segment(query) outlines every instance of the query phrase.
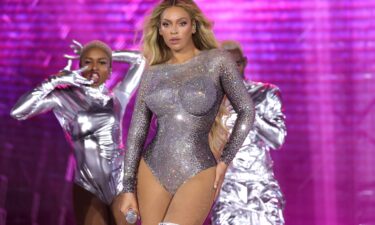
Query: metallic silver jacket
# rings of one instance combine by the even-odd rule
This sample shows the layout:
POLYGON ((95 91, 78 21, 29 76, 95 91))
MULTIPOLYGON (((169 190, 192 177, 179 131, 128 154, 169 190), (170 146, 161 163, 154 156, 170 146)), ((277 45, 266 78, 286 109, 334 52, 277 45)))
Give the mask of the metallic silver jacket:
MULTIPOLYGON (((269 151, 272 149, 277 149, 281 147, 286 136, 285 117, 282 111, 282 103, 280 97, 279 89, 269 84, 250 82, 245 82, 246 87, 254 102, 256 111, 254 127, 249 133, 243 145, 236 155, 225 176, 225 179, 219 196, 213 208, 212 215, 212 224, 219 225, 279 225, 284 224, 284 220, 282 211, 285 204, 284 198, 277 181, 274 176, 272 167, 273 163, 269 151)), ((237 116, 230 105, 230 113, 228 117, 224 119, 226 125, 231 131, 237 116)))
POLYGON ((53 110, 53 111, 64 131, 67 138, 74 150, 76 159, 75 183, 78 185, 91 192, 104 202, 109 205, 115 196, 123 191, 124 148, 122 141, 122 119, 129 100, 137 87, 146 64, 144 57, 139 52, 122 51, 113 53, 113 60, 127 62, 131 64, 127 74, 117 85, 112 91, 109 91, 102 85, 96 88, 82 85, 77 87, 70 85, 62 87, 59 83, 60 76, 53 76, 48 79, 29 93, 21 97, 14 107, 11 112, 11 116, 19 120, 23 120, 47 111, 53 110))

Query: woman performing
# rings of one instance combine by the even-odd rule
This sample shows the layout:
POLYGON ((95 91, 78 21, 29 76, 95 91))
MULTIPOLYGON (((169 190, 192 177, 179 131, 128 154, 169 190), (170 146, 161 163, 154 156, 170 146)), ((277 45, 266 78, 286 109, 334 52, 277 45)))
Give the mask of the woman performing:
MULTIPOLYGON (((222 188, 212 210, 212 225, 284 225, 283 211, 285 204, 285 200, 280 187, 273 173, 273 161, 271 157, 270 151, 278 149, 283 145, 287 133, 286 128, 282 102, 279 88, 274 85, 267 83, 249 81, 245 80, 245 69, 247 62, 247 58, 243 53, 242 49, 239 43, 232 41, 226 41, 222 44, 222 48, 228 51, 236 62, 239 71, 242 76, 249 95, 252 99, 255 106, 255 115, 254 128, 249 133, 240 149, 233 160, 226 173, 222 188)), ((228 104, 229 114, 223 118, 227 128, 232 129, 237 116, 232 107, 228 104)))
POLYGON ((166 0, 157 5, 146 23, 143 40, 143 49, 149 65, 142 78, 127 142, 127 151, 125 155, 125 175, 124 179, 125 195, 121 210, 125 214, 130 208, 138 212, 138 206, 143 225, 154 225, 164 221, 164 224, 199 225, 203 223, 220 188, 228 165, 234 157, 249 131, 254 119, 254 107, 235 65, 228 52, 217 49, 217 44, 210 24, 195 3, 191 0, 166 0), (222 132, 221 116, 223 107, 219 110, 224 94, 228 97, 238 116, 233 132, 223 150, 217 147, 222 142, 226 143, 226 136, 222 132), (142 152, 152 116, 157 117, 158 125, 156 136, 148 147, 142 152), (215 153, 219 152, 218 164, 210 147, 215 153))
POLYGON ((125 224, 125 217, 118 209, 123 187, 124 152, 122 140, 122 119, 129 100, 138 84, 145 65, 144 57, 136 52, 125 51, 113 53, 113 59, 132 63, 128 73, 111 92, 105 88, 104 83, 110 76, 112 67, 112 51, 105 43, 98 41, 92 41, 81 49, 79 61, 81 69, 71 72, 64 72, 49 78, 20 99, 11 111, 11 116, 19 120, 23 120, 50 110, 54 112, 75 152, 76 162, 75 184, 73 190, 73 199, 76 218, 79 225, 111 224, 115 222, 119 224, 125 224))

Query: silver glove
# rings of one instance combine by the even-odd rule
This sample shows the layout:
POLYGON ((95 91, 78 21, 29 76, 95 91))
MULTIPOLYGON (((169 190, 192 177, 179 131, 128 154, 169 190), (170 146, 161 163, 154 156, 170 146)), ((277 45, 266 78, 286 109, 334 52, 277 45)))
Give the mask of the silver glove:
POLYGON ((89 68, 86 66, 77 70, 71 71, 65 71, 64 70, 63 75, 56 75, 49 78, 50 84, 55 88, 59 86, 74 86, 78 87, 82 85, 90 85, 94 82, 91 80, 89 80, 84 77, 80 75, 83 71, 87 70, 89 68))

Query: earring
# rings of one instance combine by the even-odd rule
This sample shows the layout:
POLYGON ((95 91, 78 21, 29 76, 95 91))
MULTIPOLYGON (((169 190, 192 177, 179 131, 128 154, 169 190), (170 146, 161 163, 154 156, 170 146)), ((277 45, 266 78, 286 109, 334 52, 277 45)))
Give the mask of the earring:
POLYGON ((196 26, 197 25, 193 24, 192 29, 192 33, 195 34, 196 32, 196 26))

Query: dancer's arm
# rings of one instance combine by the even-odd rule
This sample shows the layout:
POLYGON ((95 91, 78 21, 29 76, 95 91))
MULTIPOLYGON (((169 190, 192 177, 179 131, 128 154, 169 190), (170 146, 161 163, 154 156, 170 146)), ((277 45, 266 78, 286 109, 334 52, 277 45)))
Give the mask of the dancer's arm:
POLYGON ((257 134, 259 138, 260 138, 268 145, 273 149, 277 149, 281 147, 285 140, 286 135, 285 116, 282 110, 282 103, 280 95, 280 92, 278 88, 273 86, 267 87, 266 86, 267 90, 268 88, 266 98, 264 101, 265 106, 259 114, 256 115, 256 121, 254 125, 255 129, 258 131, 257 134))
POLYGON ((81 76, 79 74, 87 68, 85 67, 78 70, 63 74, 59 75, 52 76, 43 82, 38 86, 28 93, 24 95, 20 98, 12 109, 10 114, 14 118, 20 120, 24 120, 36 115, 46 112, 50 110, 59 105, 60 105, 60 101, 54 95, 50 95, 56 87, 61 86, 71 86, 90 85, 92 82, 81 76))
POLYGON ((115 86, 114 92, 120 101, 123 108, 125 107, 132 96, 135 92, 138 86, 145 68, 146 64, 146 60, 140 52, 134 51, 116 51, 112 53, 112 57, 113 61, 119 61, 123 62, 130 63, 130 67, 126 74, 120 82, 115 86))

